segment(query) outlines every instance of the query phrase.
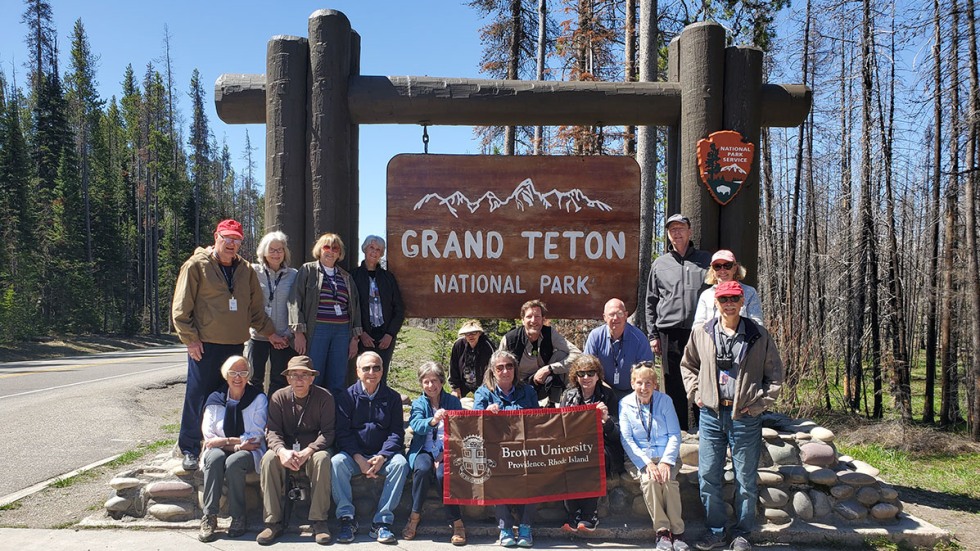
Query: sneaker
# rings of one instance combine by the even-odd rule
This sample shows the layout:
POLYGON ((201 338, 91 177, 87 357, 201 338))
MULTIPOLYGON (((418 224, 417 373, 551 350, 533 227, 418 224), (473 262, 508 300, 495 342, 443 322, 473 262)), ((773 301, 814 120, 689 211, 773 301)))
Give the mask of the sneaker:
POLYGON ((673 547, 674 551, 689 551, 690 549, 687 543, 682 540, 682 535, 673 534, 673 547))
POLYGON ((330 532, 326 521, 320 520, 312 523, 311 529, 314 535, 315 543, 322 545, 326 545, 330 544, 332 540, 332 536, 330 532))
POLYGON ((217 524, 217 516, 205 514, 201 520, 199 536, 198 537, 199 541, 207 543, 215 540, 216 536, 215 532, 217 524))
POLYGON ((583 520, 578 523, 577 527, 577 531, 581 533, 590 534, 594 532, 597 526, 597 521, 583 520))
POLYGON ((234 538, 242 535, 246 532, 247 528, 246 520, 244 517, 234 518, 233 516, 227 533, 229 537, 234 538))
POLYGON ((340 519, 340 529, 336 539, 337 543, 349 543, 354 541, 358 527, 356 521, 351 517, 345 516, 340 519))
POLYGON ((397 543, 397 539, 391 530, 389 524, 373 524, 369 532, 369 536, 374 539, 379 543, 390 544, 397 543))
POLYGON ((731 551, 752 551, 753 547, 746 538, 742 536, 737 536, 731 543, 731 551))
POLYGON ((199 459, 197 455, 185 451, 184 456, 182 463, 182 467, 184 471, 194 471, 198 470, 199 466, 199 459))
POLYGON ((669 531, 663 530, 657 533, 657 543, 655 549, 659 551, 674 551, 673 540, 669 531))
POLYGON ((257 535, 256 542, 260 545, 271 545, 282 533, 283 529, 282 524, 277 523, 273 524, 267 524, 264 530, 257 535))
POLYGON ((725 541, 721 533, 708 532, 703 538, 696 543, 695 547, 699 550, 704 551, 708 551, 725 547, 725 541))
POLYGON ((561 527, 561 531, 566 534, 573 535, 577 533, 577 524, 573 526, 571 523, 575 521, 571 521, 564 523, 561 527))
POLYGON ((504 528, 500 530, 499 541, 499 545, 505 547, 511 548, 517 546, 517 541, 515 538, 512 528, 504 528))
POLYGON ((531 529, 530 525, 525 524, 521 524, 519 527, 517 546, 524 548, 529 548, 533 546, 533 538, 531 533, 531 529))

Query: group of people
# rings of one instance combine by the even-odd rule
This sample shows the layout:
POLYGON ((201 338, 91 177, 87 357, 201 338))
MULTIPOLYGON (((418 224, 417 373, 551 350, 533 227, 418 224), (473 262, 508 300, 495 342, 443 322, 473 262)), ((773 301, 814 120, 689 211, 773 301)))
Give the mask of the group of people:
MULTIPOLYGON (((386 382, 397 335, 405 315, 396 279, 379 264, 386 246, 382 237, 368 236, 361 247, 366 259, 352 274, 343 270, 344 244, 337 234, 323 234, 312 249, 313 261, 292 269, 286 235, 275 231, 261 239, 253 266, 238 255, 243 229, 232 219, 217 224, 214 246, 198 249, 181 269, 173 302, 173 322, 188 351, 188 377, 179 440, 186 471, 203 466, 205 481, 200 540, 214 539, 223 479, 228 481, 229 537, 245 533, 244 476, 250 469, 261 473, 265 528, 257 537, 259 544, 272 544, 283 531, 283 500, 294 474, 302 470, 310 480, 312 532, 318 544, 335 541, 326 524, 331 498, 340 526, 335 542, 353 542, 357 532, 350 482, 354 475, 385 479, 369 534, 380 543, 395 543, 393 511, 411 472, 412 511, 400 535, 415 538, 430 483, 442 481, 442 447, 446 412, 462 408, 461 398, 473 393, 473 409, 490 411, 594 404, 601 417, 608 473, 624 470, 639 481, 657 536, 656 549, 687 550, 677 479, 681 430, 700 433, 698 476, 708 531, 695 547, 705 551, 731 544, 733 551, 752 549, 748 539, 755 522, 761 430, 760 414, 776 401, 782 381, 782 363, 764 326, 756 290, 739 282, 746 274, 731 251, 721 250, 711 255, 693 246, 690 221, 680 214, 667 218, 668 251, 654 261, 649 278, 645 312, 648 336, 629 322, 625 302, 614 298, 604 304, 602 325, 590 332, 581 351, 548 323, 545 303, 531 299, 520 308, 520 324, 495 343, 477 320, 468 320, 460 327, 447 370, 431 361, 417 368, 421 394, 412 404, 409 423, 414 435, 405 455, 401 397, 386 382), (736 518, 730 523, 721 491, 727 450, 731 450, 736 482, 736 518), (348 361, 355 358, 354 380, 349 378, 348 361), (268 360, 269 400, 263 393, 268 360)), ((532 547, 535 505, 495 506, 501 546, 532 547)), ((590 533, 598 526, 597 497, 568 501, 563 532, 590 533)), ((444 506, 455 546, 467 543, 459 506, 444 506)))

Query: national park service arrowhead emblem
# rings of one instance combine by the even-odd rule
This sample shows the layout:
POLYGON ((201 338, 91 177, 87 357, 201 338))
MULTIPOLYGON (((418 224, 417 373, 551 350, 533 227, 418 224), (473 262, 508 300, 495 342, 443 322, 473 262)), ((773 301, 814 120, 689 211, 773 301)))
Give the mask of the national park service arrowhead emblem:
POLYGON ((721 130, 710 134, 707 139, 700 139, 697 145, 697 157, 700 176, 713 198, 721 205, 727 205, 739 192, 750 171, 753 160, 755 145, 749 142, 737 131, 721 130))

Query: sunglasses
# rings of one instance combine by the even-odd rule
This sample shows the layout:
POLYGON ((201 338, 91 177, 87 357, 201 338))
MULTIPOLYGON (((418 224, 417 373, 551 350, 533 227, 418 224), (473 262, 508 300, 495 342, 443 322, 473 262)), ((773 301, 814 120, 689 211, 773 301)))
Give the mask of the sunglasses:
POLYGON ((716 297, 717 301, 721 304, 730 303, 736 303, 742 300, 742 295, 737 295, 735 296, 716 297))
POLYGON ((733 269, 735 263, 731 262, 727 262, 725 263, 720 263, 712 264, 712 268, 716 270, 724 269, 725 270, 729 270, 733 269))
POLYGON ((240 245, 242 243, 242 239, 227 237, 224 236, 219 234, 218 237, 224 242, 230 244, 240 245))
POLYGON ((470 337, 477 336, 481 333, 478 331, 470 331, 472 332, 467 332, 463 334, 465 338, 466 337, 470 337))
POLYGON ((342 249, 339 245, 324 245, 321 250, 329 250, 333 251, 338 252, 342 249))
POLYGON ((585 371, 578 371, 576 375, 580 378, 589 378, 594 377, 597 375, 597 371, 593 370, 589 370, 585 371))
POLYGON ((382 365, 367 365, 362 367, 361 365, 360 370, 365 373, 374 372, 380 372, 384 369, 382 365))
POLYGON ((515 370, 515 365, 511 363, 506 363, 508 364, 499 364, 494 366, 495 371, 504 371, 511 370, 511 371, 515 370))

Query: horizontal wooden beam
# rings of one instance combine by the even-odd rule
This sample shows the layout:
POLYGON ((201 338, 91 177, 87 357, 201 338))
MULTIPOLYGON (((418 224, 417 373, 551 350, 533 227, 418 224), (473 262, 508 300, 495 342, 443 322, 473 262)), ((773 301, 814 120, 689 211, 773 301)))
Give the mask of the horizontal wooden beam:
MULTIPOLYGON (((351 76, 348 90, 348 103, 352 122, 356 124, 416 124, 484 126, 497 125, 647 125, 670 126, 678 123, 681 98, 679 83, 671 82, 639 83, 493 80, 407 76, 403 77, 351 76)), ((219 119, 230 124, 265 124, 265 75, 245 74, 222 74, 215 83, 215 102, 219 119)), ((792 127, 804 122, 813 95, 806 86, 765 84, 762 88, 762 126, 792 127)))

